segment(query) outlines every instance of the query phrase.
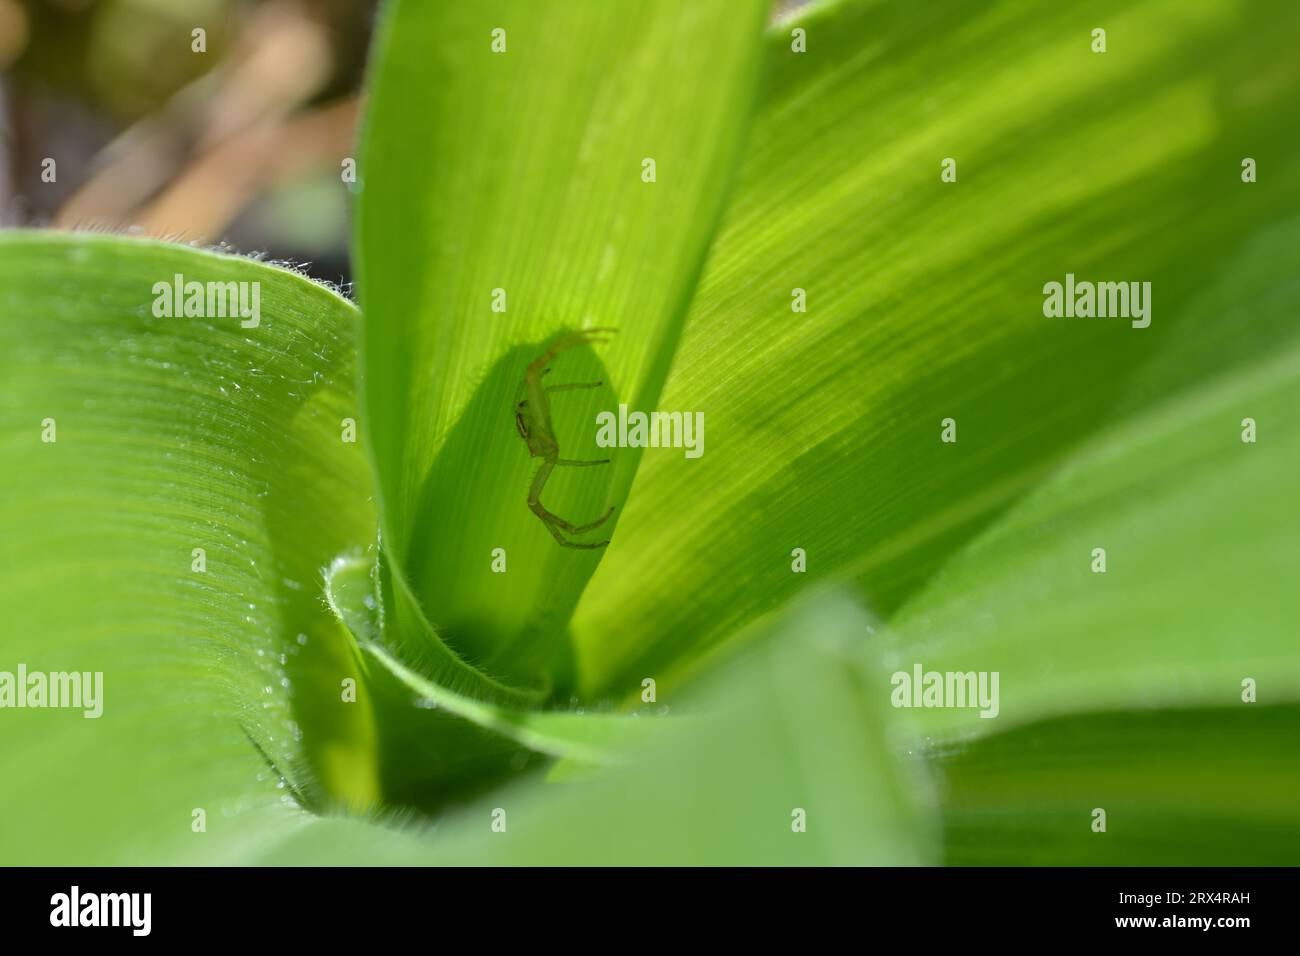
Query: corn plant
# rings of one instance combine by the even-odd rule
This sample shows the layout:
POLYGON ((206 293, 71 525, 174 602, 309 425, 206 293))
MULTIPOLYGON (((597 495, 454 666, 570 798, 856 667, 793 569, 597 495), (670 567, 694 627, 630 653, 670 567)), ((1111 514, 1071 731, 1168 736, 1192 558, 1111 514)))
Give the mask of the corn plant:
POLYGON ((1300 7, 1287 0, 1100 0, 1090 3, 832 1, 774 19, 762 0, 391 2, 383 9, 368 73, 354 189, 355 300, 280 263, 117 234, 15 230, 0 234, 0 861, 7 863, 822 863, 1295 863, 1300 856, 1299 467, 1300 72, 1293 57, 1300 7))

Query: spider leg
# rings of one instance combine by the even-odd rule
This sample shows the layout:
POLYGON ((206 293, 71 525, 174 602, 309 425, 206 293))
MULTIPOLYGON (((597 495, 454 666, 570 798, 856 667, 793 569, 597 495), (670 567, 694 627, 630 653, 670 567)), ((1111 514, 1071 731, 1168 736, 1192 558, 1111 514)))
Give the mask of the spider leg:
POLYGON ((594 550, 606 547, 610 543, 608 539, 603 541, 591 543, 574 542, 564 539, 554 527, 548 525, 552 533, 563 546, 576 549, 594 550))
MULTIPOLYGON (((608 539, 603 541, 592 543, 586 543, 571 541, 563 537, 556 523, 571 527, 568 523, 546 511, 546 517, 539 514, 545 526, 555 539, 563 546, 578 549, 596 549, 605 547, 610 543, 608 539)), ((600 523, 599 521, 591 525, 575 529, 574 534, 589 529, 600 523)))
POLYGON ((569 390, 599 388, 604 384, 602 380, 589 383, 576 383, 552 386, 545 387, 545 391, 550 392, 568 391, 569 390))
POLYGON ((540 494, 556 463, 547 459, 539 468, 530 488, 528 499, 528 506, 543 522, 551 533, 561 545, 579 549, 596 549, 608 545, 609 541, 593 543, 580 543, 567 540, 561 533, 561 529, 571 534, 579 534, 594 529, 608 519, 613 512, 613 508, 601 518, 587 525, 576 526, 547 510, 540 500, 540 494))
POLYGON ((543 523, 548 530, 561 546, 578 549, 592 549, 603 548, 609 544, 608 540, 595 543, 583 543, 571 541, 565 538, 554 524, 543 518, 543 523))
POLYGON ((545 353, 532 362, 529 367, 530 374, 537 376, 545 373, 541 372, 559 353, 567 349, 586 343, 603 344, 608 341, 607 335, 618 331, 612 328, 591 328, 563 335, 556 340, 545 353))
POLYGON ((609 510, 601 517, 592 522, 572 529, 572 533, 577 534, 581 534, 593 530, 601 525, 611 517, 615 510, 615 506, 610 506, 609 510))
POLYGON ((568 533, 575 535, 584 533, 598 527, 610 518, 615 510, 612 505, 609 510, 602 516, 594 521, 577 527, 571 523, 548 511, 546 512, 546 516, 543 520, 568 533))
POLYGON ((591 466, 609 463, 611 459, 589 460, 556 459, 555 464, 559 466, 567 466, 582 467, 591 466))

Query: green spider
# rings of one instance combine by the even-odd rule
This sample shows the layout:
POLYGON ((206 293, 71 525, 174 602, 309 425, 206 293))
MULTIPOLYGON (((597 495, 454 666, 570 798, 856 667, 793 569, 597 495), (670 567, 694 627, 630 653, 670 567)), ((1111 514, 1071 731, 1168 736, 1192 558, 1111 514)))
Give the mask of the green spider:
POLYGON ((566 539, 562 531, 575 536, 593 530, 609 519, 615 510, 614 505, 599 519, 583 525, 574 525, 547 510, 540 501, 540 495, 555 466, 587 467, 609 463, 610 459, 578 460, 561 458, 558 441, 554 433, 551 420, 548 393, 600 387, 604 382, 566 384, 546 387, 542 385, 542 378, 552 370, 547 366, 561 351, 583 344, 605 344, 609 339, 605 337, 618 331, 612 328, 593 328, 563 335, 554 341, 546 351, 529 365, 516 395, 515 420, 518 431, 527 444, 530 456, 544 459, 530 486, 528 505, 562 546, 578 549, 598 549, 609 545, 609 539, 595 543, 579 543, 566 539))

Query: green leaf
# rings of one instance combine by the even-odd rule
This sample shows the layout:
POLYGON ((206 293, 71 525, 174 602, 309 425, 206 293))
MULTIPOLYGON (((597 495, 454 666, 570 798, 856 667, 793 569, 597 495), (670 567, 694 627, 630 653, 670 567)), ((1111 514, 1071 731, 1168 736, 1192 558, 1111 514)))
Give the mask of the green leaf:
POLYGON ((1300 526, 1300 496, 1295 495, 1295 476, 1300 470, 1300 425, 1294 416, 1300 391, 1300 340, 1288 350, 1169 401, 1103 434, 968 546, 901 610, 884 636, 892 666, 909 671, 917 661, 930 671, 999 671, 1001 711, 996 721, 979 719, 973 711, 941 709, 914 712, 926 732, 938 736, 985 733, 1071 711, 1149 706, 1225 706, 1240 702, 1245 677, 1255 681, 1261 703, 1300 701, 1300 664, 1293 624, 1300 616, 1300 595, 1292 584, 1300 573, 1293 528, 1300 526), (1242 442, 1242 418, 1257 421, 1257 443, 1242 442), (1105 573, 1096 573, 1095 548, 1105 548, 1105 573))
POLYGON ((1300 847, 1294 800, 1300 665, 1292 646, 1300 455, 1297 243, 1300 239, 1300 128, 1276 121, 1300 103, 1292 46, 1300 9, 1282 0, 1107 0, 1089 5, 846 2, 807 13, 808 53, 793 51, 786 23, 759 45, 760 2, 429 5, 395 0, 380 30, 364 144, 356 251, 366 303, 364 419, 353 386, 354 308, 296 273, 179 246, 114 238, 0 233, 0 602, 0 703, 8 670, 104 672, 103 717, 44 707, 0 710, 5 863, 925 863, 939 859, 931 805, 941 805, 948 862, 1287 863, 1300 847), (607 551, 561 548, 523 500, 536 465, 513 421, 523 370, 566 330, 616 326, 616 336, 554 355, 554 381, 604 384, 555 396, 554 423, 566 457, 594 458, 592 413, 618 404, 707 414, 707 456, 617 448, 608 467, 559 471, 544 493, 549 508, 576 521, 630 505, 607 551), (1154 324, 1044 318, 1042 285, 1065 275, 1154 283, 1154 324), (893 668, 999 672, 998 719, 966 709, 889 709, 893 668), (260 285, 261 321, 156 315, 154 298, 177 277, 260 285), (763 59, 769 83, 724 229, 709 251, 763 59), (640 691, 653 678, 655 716, 605 712, 640 691), (922 761, 898 756, 913 735, 941 786, 933 799, 922 761), (822 587, 851 582, 873 612, 822 587), (1240 182, 1243 155, 1259 160, 1260 182, 1240 182), (1110 53, 1088 50, 1098 23, 1109 29, 1110 53), (957 419, 959 443, 939 442, 940 420, 957 419), (945 156, 958 158, 957 182, 939 180, 945 156), (1240 441, 1244 418, 1258 422, 1258 442, 1240 441), (1106 834, 1090 830, 1095 807, 1108 811, 1106 834))
POLYGON ((909 866, 936 858, 934 824, 914 801, 916 767, 900 762, 886 738, 882 717, 883 698, 862 692, 873 682, 858 639, 867 620, 852 603, 833 595, 805 603, 768 628, 720 673, 684 694, 657 700, 661 708, 694 715, 685 727, 674 718, 660 722, 676 730, 648 742, 632 763, 544 786, 523 785, 496 792, 441 820, 436 831, 410 826, 387 829, 354 820, 323 820, 292 833, 260 861, 277 864, 321 864, 340 859, 372 864, 653 865, 882 864, 909 866), (494 811, 504 811, 505 832, 493 832, 494 811), (795 810, 804 810, 805 832, 794 832, 795 810))
MULTIPOLYGON (((603 551, 560 547, 526 503, 537 464, 516 429, 514 402, 526 368, 564 330, 617 327, 610 344, 567 351, 555 358, 552 383, 604 382, 602 388, 556 395, 552 408, 564 458, 605 458, 595 446, 595 412, 622 403, 651 409, 659 394, 742 138, 755 85, 765 4, 754 0, 710 0, 688 4, 575 2, 544 4, 499 0, 472 4, 390 3, 376 46, 361 157, 356 246, 359 288, 364 307, 365 398, 383 502, 385 543, 397 602, 392 629, 406 657, 418 656, 435 632, 467 660, 507 684, 561 694, 573 678, 564 624, 603 551), (505 552, 508 572, 492 573, 493 551, 505 552), (505 290, 505 312, 493 312, 494 290, 505 290), (655 182, 643 181, 645 158, 655 162, 655 182), (504 31, 504 52, 492 49, 497 29, 504 31)), ((616 449, 610 466, 557 470, 541 498, 551 511, 580 524, 617 507, 602 536, 613 531, 640 457, 636 449, 616 449)), ((443 684, 456 676, 436 647, 427 674, 443 684)))
MULTIPOLYGON (((1232 301, 1232 316, 1205 314, 1204 301, 1259 267, 1242 251, 1300 211, 1300 128, 1276 120, 1300 108, 1300 83, 1288 37, 1300 27, 1300 6, 1199 0, 1030 5, 1006 3, 830 4, 806 16, 807 53, 792 53, 788 25, 773 30, 767 49, 768 85, 729 210, 696 297, 660 407, 703 411, 708 424, 708 450, 698 461, 665 450, 646 453, 615 543, 585 592, 572 623, 582 694, 626 696, 649 674, 667 684, 700 665, 721 642, 780 605, 808 580, 853 579, 875 613, 890 616, 951 555, 1095 432, 1214 373, 1276 350, 1295 311, 1263 320, 1264 298, 1232 301), (1043 286, 1071 272, 1085 279, 1153 282, 1153 324, 1136 330, 1125 320, 1054 320, 1043 317, 1043 286), (1268 173, 1249 185, 1239 179, 1243 155, 1268 173), (1091 53, 1091 29, 1108 27, 1109 53, 1091 53), (1180 337, 1197 339, 1176 361, 1162 359, 1180 337), (956 419, 958 443, 940 442, 941 421, 956 419), (957 159, 957 182, 940 181, 943 158, 957 159), (794 548, 807 552, 807 574, 790 571, 794 548), (791 312, 794 288, 807 290, 807 313, 791 312), (1146 366, 1166 364, 1157 384, 1146 366)), ((1289 252, 1280 240, 1262 250, 1277 265, 1289 252)), ((1285 290, 1275 269, 1268 297, 1285 290)))
POLYGON ((0 819, 7 821, 0 856, 6 864, 234 862, 295 810, 293 794, 310 806, 371 803, 378 795, 373 721, 366 706, 341 703, 340 682, 359 677, 338 624, 319 601, 321 571, 334 554, 374 540, 374 516, 361 446, 342 442, 341 420, 358 414, 352 400, 354 308, 334 293, 288 270, 173 245, 106 236, 0 232, 0 563, 1 671, 102 673, 102 717, 87 719, 78 709, 0 709, 0 747, 6 766, 0 786, 0 819), (177 273, 192 281, 259 283, 260 324, 246 329, 233 318, 157 317, 155 283, 172 284, 177 273), (196 808, 206 813, 206 833, 191 830, 196 808))
MULTIPOLYGON (((382 608, 375 596, 376 567, 373 561, 342 557, 332 564, 326 578, 326 598, 355 640, 362 667, 370 677, 370 663, 377 663, 382 671, 415 696, 413 703, 407 693, 399 706, 433 708, 501 735, 537 753, 595 763, 617 761, 619 751, 643 736, 653 720, 636 720, 627 715, 588 713, 580 708, 572 712, 535 710, 503 706, 487 698, 459 692, 429 680, 405 664, 379 643, 382 635, 382 608)), ((382 683, 378 674, 372 683, 382 683)))
MULTIPOLYGON (((539 753, 597 763, 616 761, 620 742, 637 735, 638 722, 631 716, 594 713, 515 710, 481 702, 473 698, 454 693, 426 679, 404 665, 378 644, 361 644, 362 650, 418 695, 422 702, 439 707, 456 716, 499 733, 539 753)), ((642 726, 651 723, 646 720, 638 723, 642 726)))
POLYGON ((951 865, 998 865, 1287 866, 1300 857, 1300 806, 1293 797, 1300 786, 1300 708, 1238 705, 1232 708, 1113 713, 1054 719, 987 738, 953 753, 938 753, 934 763, 944 782, 945 862, 951 865), (1093 830, 1097 809, 1104 811, 1105 832, 1093 830))

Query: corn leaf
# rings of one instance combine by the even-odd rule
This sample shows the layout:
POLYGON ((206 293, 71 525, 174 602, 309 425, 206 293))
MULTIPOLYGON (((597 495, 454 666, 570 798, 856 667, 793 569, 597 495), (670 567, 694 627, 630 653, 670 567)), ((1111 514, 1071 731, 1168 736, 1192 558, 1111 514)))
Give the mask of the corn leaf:
POLYGON ((361 446, 343 441, 343 419, 358 415, 352 397, 354 308, 336 294, 288 270, 178 246, 106 236, 0 233, 0 526, 1 672, 76 673, 100 688, 97 717, 82 716, 88 708, 8 707, 1 712, 0 855, 9 864, 241 861, 250 844, 303 806, 368 805, 379 797, 373 719, 366 704, 342 702, 343 680, 360 678, 338 623, 319 600, 322 570, 337 553, 373 542, 375 520, 361 446), (177 275, 196 283, 258 283, 261 321, 246 329, 239 319, 156 316, 156 282, 173 287, 177 275))
POLYGON ((808 599, 766 628, 727 667, 684 693, 656 701, 660 708, 694 715, 685 726, 674 716, 663 722, 677 731, 648 740, 630 765, 604 769, 543 787, 525 784, 495 792, 445 817, 435 831, 399 821, 320 820, 301 827, 260 857, 260 863, 320 864, 341 859, 371 864, 654 865, 728 864, 743 865, 910 865, 938 860, 937 832, 933 819, 915 804, 915 793, 925 788, 916 766, 899 759, 886 735, 881 700, 863 691, 873 680, 858 637, 867 619, 849 600, 834 594, 808 599))
POLYGON ((1027 5, 1008 3, 829 4, 769 34, 767 87, 730 208, 698 291, 661 407, 703 411, 710 440, 702 459, 652 449, 645 457, 614 544, 574 612, 573 628, 583 693, 628 696, 647 675, 667 683, 701 665, 711 651, 812 580, 852 580, 877 616, 891 615, 962 545, 1044 478, 1090 435, 1213 375, 1275 351, 1294 327, 1292 228, 1300 203, 1300 128, 1276 120, 1300 107, 1300 78, 1286 37, 1300 25, 1296 4, 1194 0, 1027 5), (1069 274, 1082 280, 1151 281, 1153 316, 1147 329, 1120 319, 1048 319, 1042 287, 1069 274), (1092 53, 1092 29, 1108 28, 1108 53, 1092 53), (1258 161, 1258 182, 1241 181, 1243 156, 1258 161), (807 53, 791 50, 794 27, 806 30, 807 53), (941 181, 943 159, 956 159, 956 182, 941 181), (794 289, 807 291, 807 312, 792 312, 794 289), (806 552, 806 574, 791 572, 795 548, 806 552), (955 421, 956 444, 940 441, 947 418, 955 421))
POLYGON ((1119 712, 1054 719, 1007 732, 935 758, 944 794, 944 862, 951 865, 1290 866, 1300 857, 1300 812, 1294 799, 1300 777, 1300 711, 1294 706, 1237 706, 1230 708, 1119 712))
MULTIPOLYGON (((515 427, 515 405, 525 370, 563 331, 617 327, 608 344, 575 348, 556 356, 547 384, 604 383, 553 397, 553 430, 565 459, 613 459, 607 466, 556 469, 541 498, 547 509, 578 525, 616 508, 605 527, 580 539, 591 545, 613 533, 640 456, 637 449, 597 449, 595 412, 622 403, 652 407, 662 386, 744 132, 756 81, 764 3, 712 0, 689 4, 578 2, 554 5, 508 2, 445 5, 392 3, 376 46, 363 144, 356 244, 359 288, 364 312, 365 398, 383 501, 385 544, 396 602, 391 628, 413 658, 430 632, 507 686, 561 696, 572 683, 572 661, 564 624, 604 550, 560 546, 526 501, 538 465, 515 427), (505 573, 492 571, 496 549, 504 553, 505 573)), ((428 675, 445 684, 456 677, 435 664, 428 675)))

